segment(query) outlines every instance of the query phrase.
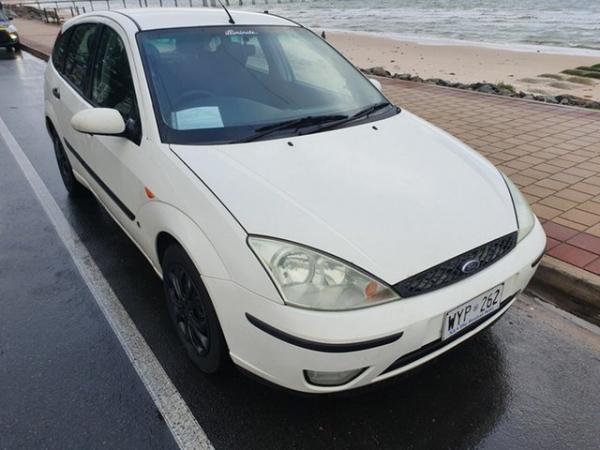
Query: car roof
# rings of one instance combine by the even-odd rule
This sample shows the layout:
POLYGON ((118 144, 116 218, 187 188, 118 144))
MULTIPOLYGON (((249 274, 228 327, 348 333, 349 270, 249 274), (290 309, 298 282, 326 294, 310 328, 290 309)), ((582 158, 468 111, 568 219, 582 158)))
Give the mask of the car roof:
MULTIPOLYGON (((219 25, 230 26, 229 19, 225 11, 220 8, 212 8, 198 7, 196 8, 160 8, 126 9, 116 10, 120 13, 127 16, 136 23, 141 30, 148 30, 200 26, 215 26, 219 25)), ((298 24, 283 18, 265 13, 257 13, 245 11, 229 10, 237 26, 238 25, 271 25, 298 26, 298 24)))

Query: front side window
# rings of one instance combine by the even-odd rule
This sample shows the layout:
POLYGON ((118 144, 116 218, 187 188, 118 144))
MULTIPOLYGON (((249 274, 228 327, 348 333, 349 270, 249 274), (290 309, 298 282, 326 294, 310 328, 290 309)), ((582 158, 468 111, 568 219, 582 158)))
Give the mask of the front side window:
POLYGON ((54 46, 52 54, 52 60, 53 64, 57 71, 62 72, 64 68, 64 65, 66 54, 68 44, 74 28, 70 28, 58 37, 54 46))
POLYGON ((135 115, 135 98, 133 82, 126 51, 123 43, 118 34, 112 29, 105 27, 101 36, 96 59, 96 64, 93 70, 91 92, 91 101, 98 107, 112 108, 118 110, 126 121, 135 115))
POLYGON ((138 40, 149 82, 163 142, 181 144, 200 144, 234 142, 250 140, 254 137, 266 138, 288 136, 303 132, 317 132, 315 119, 338 120, 348 118, 372 106, 381 105, 371 116, 393 115, 397 111, 370 82, 324 41, 307 30, 297 26, 217 26, 144 31, 138 34, 138 40), (299 125, 281 128, 277 125, 289 121, 299 125), (276 132, 265 134, 269 127, 276 127, 276 132))
POLYGON ((94 43, 94 37, 99 25, 91 24, 83 24, 75 27, 69 42, 65 58, 64 73, 65 77, 81 92, 85 92, 87 70, 92 52, 94 43))

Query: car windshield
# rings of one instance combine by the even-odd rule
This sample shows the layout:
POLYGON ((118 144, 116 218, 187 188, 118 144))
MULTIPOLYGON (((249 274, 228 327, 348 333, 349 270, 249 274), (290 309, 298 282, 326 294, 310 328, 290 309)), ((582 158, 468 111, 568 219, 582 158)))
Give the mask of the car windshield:
POLYGON ((228 143, 287 136, 354 124, 396 113, 396 108, 391 106, 375 86, 323 40, 304 28, 292 26, 218 26, 155 30, 138 33, 138 40, 151 90, 162 141, 177 144, 228 143))
POLYGON ((5 22, 9 21, 9 20, 6 14, 0 9, 0 22, 5 22))

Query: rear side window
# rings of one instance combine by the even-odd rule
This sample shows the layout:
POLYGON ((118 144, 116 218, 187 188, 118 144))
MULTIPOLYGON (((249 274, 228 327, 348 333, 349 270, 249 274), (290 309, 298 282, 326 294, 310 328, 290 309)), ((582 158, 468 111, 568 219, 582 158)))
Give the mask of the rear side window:
POLYGON ((65 59, 68 44, 74 28, 70 28, 59 36, 56 41, 52 54, 52 60, 53 64, 57 71, 61 73, 63 72, 65 59))
POLYGON ((72 35, 69 41, 66 54, 64 66, 64 75, 79 91, 84 92, 86 83, 86 76, 89 65, 94 43, 94 39, 98 26, 94 24, 83 24, 75 27, 72 35))
POLYGON ((106 26, 101 37, 95 66, 93 70, 92 81, 91 99, 97 106, 117 109, 126 120, 135 116, 135 97, 132 77, 124 44, 116 32, 106 26))

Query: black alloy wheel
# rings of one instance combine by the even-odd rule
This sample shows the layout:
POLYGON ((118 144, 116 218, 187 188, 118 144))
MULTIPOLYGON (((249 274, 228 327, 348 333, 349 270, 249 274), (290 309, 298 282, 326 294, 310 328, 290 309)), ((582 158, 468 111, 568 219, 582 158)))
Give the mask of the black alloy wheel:
POLYGON ((210 346, 210 331, 208 325, 208 320, 202 304, 200 300, 200 295, 197 289, 192 282, 190 276, 182 265, 175 264, 170 267, 165 280, 169 304, 179 334, 185 341, 189 345, 191 345, 197 355, 201 357, 206 355, 210 346))
POLYGON ((173 244, 166 250, 162 260, 163 274, 163 285, 169 313, 180 340, 184 346, 188 355, 200 370, 206 373, 214 373, 220 370, 226 361, 228 353, 227 346, 214 308, 198 272, 190 258, 179 245, 173 244))
POLYGON ((76 179, 73 173, 72 167, 63 146, 58 137, 54 134, 53 139, 54 148, 59 171, 65 187, 71 197, 79 197, 84 193, 85 189, 76 179))

